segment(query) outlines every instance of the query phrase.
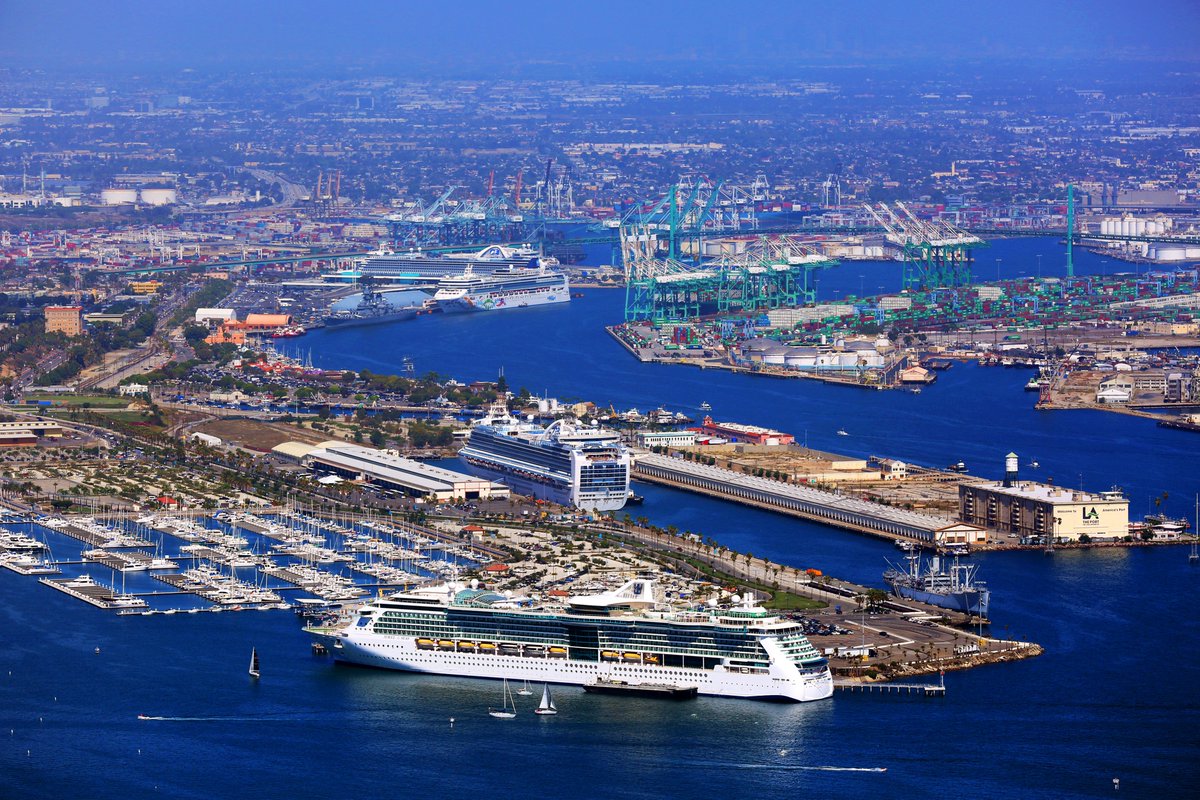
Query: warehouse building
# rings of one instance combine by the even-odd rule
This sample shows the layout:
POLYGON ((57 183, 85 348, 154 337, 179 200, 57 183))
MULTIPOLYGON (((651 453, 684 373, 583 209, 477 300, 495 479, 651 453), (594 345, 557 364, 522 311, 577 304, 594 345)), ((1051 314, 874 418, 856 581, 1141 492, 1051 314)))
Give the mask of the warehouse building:
POLYGON ((504 499, 510 495, 509 489, 500 484, 399 456, 395 451, 383 451, 357 445, 342 443, 326 443, 323 447, 313 450, 304 457, 303 462, 318 475, 335 475, 343 478, 365 482, 414 497, 434 497, 439 501, 489 499, 504 499))
POLYGON ((690 447, 696 444, 696 432, 689 430, 666 430, 662 431, 639 431, 636 436, 640 446, 650 448, 657 446, 678 447, 690 447))
POLYGON ((1020 481, 1017 476, 1017 456, 1010 453, 1006 460, 1005 477, 1003 481, 959 485, 959 509, 961 521, 1016 535, 1025 543, 1043 543, 1048 540, 1058 543, 1080 541, 1085 535, 1089 541, 1115 540, 1123 538, 1129 534, 1129 501, 1118 491, 1091 493, 1045 484, 1020 481))
POLYGON ((41 419, 29 419, 15 422, 0 422, 0 433, 24 432, 31 433, 36 437, 49 438, 61 438, 63 434, 63 429, 58 423, 41 419))
POLYGON ((706 416, 701 425, 695 432, 708 435, 721 437, 730 442, 736 442, 763 445, 783 446, 792 444, 795 439, 792 435, 763 427, 731 422, 714 422, 710 416, 706 416))

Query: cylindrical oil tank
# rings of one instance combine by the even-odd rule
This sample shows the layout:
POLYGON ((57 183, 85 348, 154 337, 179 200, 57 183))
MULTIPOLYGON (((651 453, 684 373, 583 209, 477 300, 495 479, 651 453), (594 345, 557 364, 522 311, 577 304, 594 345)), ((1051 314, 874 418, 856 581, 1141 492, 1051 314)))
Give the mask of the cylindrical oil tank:
POLYGON ((133 204, 137 202, 138 196, 137 189, 112 188, 101 190, 101 203, 104 205, 114 205, 133 204))
POLYGON ((155 206, 171 205, 177 203, 177 191, 172 188, 147 188, 141 190, 140 195, 141 202, 146 205, 155 206))

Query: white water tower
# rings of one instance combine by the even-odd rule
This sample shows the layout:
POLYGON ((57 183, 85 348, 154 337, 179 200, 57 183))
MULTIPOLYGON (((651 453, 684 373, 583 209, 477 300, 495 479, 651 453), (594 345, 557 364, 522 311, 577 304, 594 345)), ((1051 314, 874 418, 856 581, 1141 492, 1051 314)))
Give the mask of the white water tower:
POLYGON ((1005 475, 1003 483, 1003 487, 1012 487, 1016 485, 1018 478, 1019 457, 1014 453, 1010 452, 1005 459, 1005 475))

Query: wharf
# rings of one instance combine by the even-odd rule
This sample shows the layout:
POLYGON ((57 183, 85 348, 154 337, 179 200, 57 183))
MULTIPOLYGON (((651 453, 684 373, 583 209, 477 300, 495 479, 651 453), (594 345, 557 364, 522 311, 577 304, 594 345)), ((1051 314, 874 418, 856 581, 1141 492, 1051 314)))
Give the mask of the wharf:
POLYGON ((152 576, 159 581, 179 590, 184 593, 201 594, 206 591, 210 591, 216 588, 216 587, 203 581, 199 581, 182 574, 157 574, 152 576))
POLYGON ((838 691, 847 692, 911 694, 918 694, 928 697, 941 697, 946 695, 946 688, 943 680, 936 684, 920 684, 885 682, 866 682, 842 680, 834 682, 834 689, 838 691))
POLYGON ((1195 432, 1200 432, 1200 424, 1176 419, 1166 419, 1157 421, 1157 426, 1195 432))
POLYGON ((261 535, 268 536, 268 538, 281 538, 277 535, 272 536, 268 532, 274 530, 274 527, 260 522, 256 520, 235 519, 232 524, 236 527, 261 535))
POLYGON ((114 536, 105 536, 76 525, 69 523, 60 527, 51 527, 50 529, 83 542, 95 548, 116 549, 154 547, 153 543, 143 538, 126 534, 120 534, 120 540, 114 541, 114 536))
MULTIPOLYGON (((145 551, 121 552, 98 551, 84 551, 84 559, 105 566, 113 570, 122 571, 141 571, 150 569, 155 557, 145 551)), ((173 562, 168 563, 156 568, 165 569, 175 569, 179 566, 173 562)))
POLYGON ((20 575, 52 575, 61 573, 61 569, 57 565, 45 563, 32 565, 23 564, 17 561, 6 559, 0 559, 0 565, 20 575))
POLYGON ((64 526, 51 529, 85 543, 94 547, 101 547, 105 545, 109 542, 109 538, 72 524, 68 524, 64 526))
MULTIPOLYGON (((806 379, 844 386, 877 390, 897 388, 895 381, 865 382, 854 377, 791 369, 766 367, 757 364, 749 366, 731 363, 723 358, 691 356, 677 351, 669 351, 659 354, 652 350, 646 351, 635 347, 621 336, 616 326, 606 326, 605 330, 632 355, 641 362, 692 366, 701 369, 719 369, 735 373, 785 379, 806 379)), ((885 371, 892 376, 900 370, 900 365, 894 364, 885 371)))
POLYGON ((39 582, 100 608, 109 610, 118 606, 113 602, 116 598, 114 591, 109 587, 98 584, 79 585, 79 579, 62 579, 40 578, 39 582))
POLYGON ((294 572, 286 567, 280 567, 276 568, 270 568, 262 570, 263 574, 296 586, 307 589, 319 585, 319 581, 304 577, 298 573, 294 572))
POLYGON ((637 458, 632 472, 636 478, 763 508, 895 541, 913 541, 932 545, 936 531, 951 524, 950 520, 829 492, 749 475, 731 470, 648 453, 637 458))

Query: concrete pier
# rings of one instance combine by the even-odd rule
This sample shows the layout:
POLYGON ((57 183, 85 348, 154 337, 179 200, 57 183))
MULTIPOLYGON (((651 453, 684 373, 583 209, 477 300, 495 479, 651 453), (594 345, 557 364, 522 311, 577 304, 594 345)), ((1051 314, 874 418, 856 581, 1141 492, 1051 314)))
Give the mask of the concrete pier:
POLYGON ((951 524, 947 519, 863 500, 845 495, 748 475, 744 473, 655 454, 648 454, 637 457, 633 472, 636 478, 773 510, 843 528, 895 540, 906 540, 933 545, 936 531, 951 524))

